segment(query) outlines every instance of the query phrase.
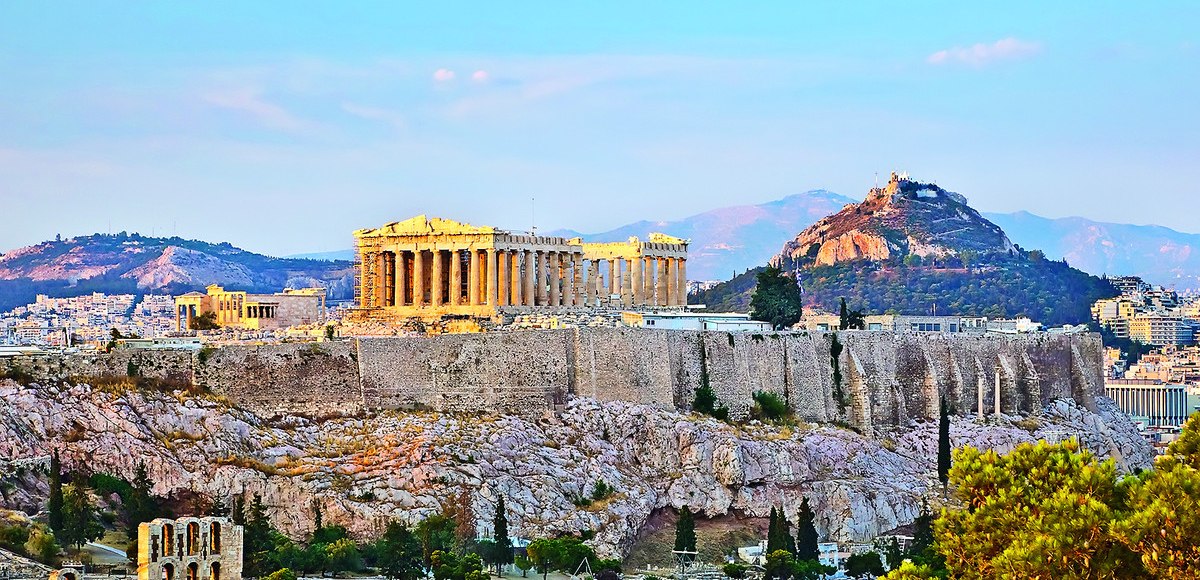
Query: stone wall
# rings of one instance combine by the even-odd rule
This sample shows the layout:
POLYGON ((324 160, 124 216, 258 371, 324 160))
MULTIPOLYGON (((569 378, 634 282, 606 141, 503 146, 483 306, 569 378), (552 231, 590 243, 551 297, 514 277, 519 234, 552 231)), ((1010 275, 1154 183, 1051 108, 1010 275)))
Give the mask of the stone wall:
POLYGON ((935 418, 941 396, 962 416, 978 412, 994 413, 999 383, 999 409, 1006 414, 1035 414, 1054 399, 1072 399, 1091 410, 1103 389, 1101 341, 1097 335, 963 335, 869 332, 734 333, 613 328, 580 328, 412 337, 365 338, 340 342, 221 347, 199 354, 164 351, 120 351, 105 355, 0 359, 0 371, 13 366, 38 379, 124 374, 134 368, 144 376, 189 380, 257 412, 331 414, 386 408, 533 413, 554 409, 571 396, 689 408, 696 389, 706 382, 735 419, 749 414, 754 392, 767 391, 782 396, 801 419, 816 422, 844 421, 866 432, 918 418, 935 418), (833 340, 844 346, 836 360, 842 381, 834 381, 833 340))

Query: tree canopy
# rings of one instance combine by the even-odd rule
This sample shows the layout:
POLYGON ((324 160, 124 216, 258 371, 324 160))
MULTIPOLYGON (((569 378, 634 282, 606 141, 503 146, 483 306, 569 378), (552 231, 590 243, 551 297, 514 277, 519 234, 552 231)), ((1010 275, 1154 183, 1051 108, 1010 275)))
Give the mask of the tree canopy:
POLYGON ((788 328, 798 322, 802 315, 803 296, 800 288, 795 279, 775 267, 768 266, 756 275, 757 284, 750 301, 751 319, 768 322, 777 330, 788 328))

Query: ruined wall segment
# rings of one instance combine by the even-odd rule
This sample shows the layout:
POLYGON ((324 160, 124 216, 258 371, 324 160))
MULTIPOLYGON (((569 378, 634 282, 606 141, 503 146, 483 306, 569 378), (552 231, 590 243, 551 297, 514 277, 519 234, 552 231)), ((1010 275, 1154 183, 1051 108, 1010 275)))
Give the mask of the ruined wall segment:
POLYGON ((240 345, 219 347, 196 357, 194 374, 197 385, 227 397, 238 404, 260 413, 300 413, 317 415, 360 412, 364 405, 359 375, 358 354, 352 342, 323 342, 264 345, 240 345))

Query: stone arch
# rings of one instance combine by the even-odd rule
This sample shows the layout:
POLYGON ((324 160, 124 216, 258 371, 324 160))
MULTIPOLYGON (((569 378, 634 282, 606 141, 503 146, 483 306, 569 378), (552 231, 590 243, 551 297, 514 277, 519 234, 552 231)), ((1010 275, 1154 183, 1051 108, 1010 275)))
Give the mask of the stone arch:
POLYGON ((186 524, 186 545, 187 555, 191 556, 196 555, 200 552, 200 526, 198 521, 191 521, 186 524))
POLYGON ((219 562, 213 562, 211 566, 210 573, 210 580, 221 580, 221 566, 219 562))
POLYGON ((210 551, 214 553, 219 553, 221 549, 221 523, 218 521, 212 521, 210 524, 209 534, 211 550, 210 551))
POLYGON ((167 563, 163 565, 163 576, 162 576, 164 580, 175 580, 175 566, 171 563, 167 563))
POLYGON ((162 525, 162 553, 164 557, 170 557, 175 555, 175 545, 174 528, 173 524, 168 523, 162 525))
POLYGON ((187 576, 186 580, 199 580, 199 566, 197 562, 193 562, 187 565, 187 576))

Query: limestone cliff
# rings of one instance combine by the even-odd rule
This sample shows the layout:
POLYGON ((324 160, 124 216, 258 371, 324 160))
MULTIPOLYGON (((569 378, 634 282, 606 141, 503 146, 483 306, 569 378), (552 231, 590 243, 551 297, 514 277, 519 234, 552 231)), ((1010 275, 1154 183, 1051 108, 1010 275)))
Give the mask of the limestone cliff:
POLYGON ((862 259, 881 261, 912 255, 924 257, 945 257, 969 250, 980 253, 1010 251, 1014 246, 1002 230, 968 205, 965 197, 932 184, 918 182, 893 173, 886 187, 872 189, 863 203, 847 205, 840 211, 817 222, 786 243, 781 253, 772 259, 772 264, 789 269, 808 264, 827 265, 862 259))
MULTIPOLYGON (((737 426, 645 405, 574 398, 559 414, 533 418, 499 415, 456 415, 397 411, 318 420, 288 414, 268 419, 234 407, 217 397, 151 391, 101 390, 85 386, 23 386, 0 381, 0 475, 6 488, 5 507, 34 511, 43 505, 46 487, 30 473, 46 462, 53 445, 61 448, 64 464, 131 477, 137 460, 146 460, 158 494, 185 497, 197 492, 211 497, 261 493, 275 525, 296 538, 311 532, 313 498, 321 503, 327 522, 344 523, 358 538, 374 535, 392 518, 412 522, 432 512, 452 491, 469 490, 481 532, 486 529, 499 494, 506 498, 513 533, 524 537, 595 529, 597 550, 606 555, 623 554, 655 509, 687 506, 705 517, 731 513, 763 518, 777 503, 793 514, 804 496, 814 505, 820 536, 842 541, 863 540, 911 521, 918 514, 921 498, 935 483, 936 422, 915 420, 873 438, 843 428, 805 424, 784 429, 751 423, 737 426), (618 490, 612 498, 580 508, 572 500, 586 494, 599 479, 618 490)), ((1125 469, 1149 465, 1150 450, 1109 399, 1099 398, 1094 413, 1068 400, 1052 401, 1037 420, 996 415, 985 422, 956 417, 951 432, 954 445, 971 444, 1004 451, 1020 442, 1077 435, 1092 451, 1116 458, 1125 469)))

